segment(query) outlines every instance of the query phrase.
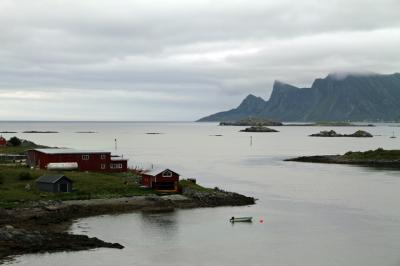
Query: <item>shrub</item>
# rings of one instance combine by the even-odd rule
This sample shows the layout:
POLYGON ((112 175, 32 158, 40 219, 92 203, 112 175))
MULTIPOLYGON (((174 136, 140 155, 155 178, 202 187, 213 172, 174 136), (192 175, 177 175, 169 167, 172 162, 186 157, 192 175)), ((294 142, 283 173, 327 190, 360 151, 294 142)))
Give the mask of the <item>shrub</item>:
POLYGON ((18 176, 18 179, 22 181, 25 180, 32 180, 33 178, 29 172, 20 172, 18 176))
POLYGON ((4 178, 2 174, 0 172, 0 185, 3 184, 4 180, 4 178))
POLYGON ((9 143, 13 146, 20 146, 22 142, 20 138, 19 140, 19 138, 14 136, 15 137, 11 137, 8 141, 8 143, 9 143))

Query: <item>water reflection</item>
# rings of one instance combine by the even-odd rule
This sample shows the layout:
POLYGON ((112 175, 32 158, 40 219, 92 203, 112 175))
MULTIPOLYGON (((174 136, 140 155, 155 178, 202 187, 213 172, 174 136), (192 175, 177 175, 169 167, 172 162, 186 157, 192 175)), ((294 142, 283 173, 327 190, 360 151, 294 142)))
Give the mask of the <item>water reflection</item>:
POLYGON ((178 220, 176 211, 162 212, 157 212, 151 211, 153 212, 141 212, 140 217, 140 226, 142 231, 146 234, 161 237, 165 240, 172 240, 176 239, 178 232, 178 220))

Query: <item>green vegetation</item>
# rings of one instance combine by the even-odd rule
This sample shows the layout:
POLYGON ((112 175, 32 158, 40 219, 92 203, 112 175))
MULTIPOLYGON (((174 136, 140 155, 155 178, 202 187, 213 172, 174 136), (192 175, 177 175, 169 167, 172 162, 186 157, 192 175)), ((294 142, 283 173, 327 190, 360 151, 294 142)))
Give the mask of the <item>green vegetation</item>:
POLYGON ((353 124, 349 122, 337 121, 320 121, 313 124, 316 126, 352 126, 353 124))
POLYGON ((400 160, 400 150, 384 150, 383 148, 379 148, 375 150, 371 150, 363 152, 354 152, 350 151, 341 156, 343 159, 352 160, 392 160, 390 161, 396 160, 400 160))
POLYGON ((63 173, 73 181, 73 185, 74 191, 70 193, 50 193, 38 191, 36 188, 35 180, 42 175, 47 174, 59 174, 59 172, 40 170, 37 169, 33 170, 20 166, 0 166, 0 207, 11 207, 28 205, 32 202, 40 200, 74 200, 100 198, 112 198, 139 195, 153 194, 154 190, 148 189, 140 188, 138 182, 138 177, 130 173, 105 173, 83 172, 77 172, 73 171, 63 173))
POLYGON ((187 188, 191 189, 195 191, 204 192, 210 191, 214 190, 210 188, 206 188, 199 185, 195 183, 185 179, 181 179, 179 182, 179 185, 181 189, 183 189, 187 188))
POLYGON ((7 143, 11 144, 11 146, 20 146, 22 142, 20 139, 14 136, 15 137, 11 137, 8 141, 7 143))
POLYGON ((0 154, 25 154, 26 151, 30 149, 43 148, 48 148, 47 146, 39 145, 38 145, 33 142, 26 140, 22 140, 16 137, 12 137, 7 143, 7 146, 1 146, 0 149, 0 154))

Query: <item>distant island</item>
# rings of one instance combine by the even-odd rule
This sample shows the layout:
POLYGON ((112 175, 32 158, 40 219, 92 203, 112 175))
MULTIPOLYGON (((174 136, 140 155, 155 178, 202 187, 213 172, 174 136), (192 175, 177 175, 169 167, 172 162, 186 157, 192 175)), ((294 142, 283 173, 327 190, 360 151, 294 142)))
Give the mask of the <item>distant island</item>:
POLYGON ((253 127, 249 127, 239 131, 242 132, 257 132, 255 133, 259 132, 261 133, 264 132, 280 132, 277 130, 273 129, 263 126, 251 126, 253 127))
POLYGON ((275 121, 270 120, 261 118, 247 117, 248 118, 242 119, 239 121, 234 121, 220 122, 219 126, 251 126, 255 127, 264 126, 281 126, 283 125, 281 122, 275 121))
POLYGON ((385 75, 372 73, 366 74, 341 74, 333 73, 322 79, 316 79, 310 88, 299 88, 279 81, 275 81, 271 95, 268 101, 250 94, 242 102, 238 107, 227 111, 221 112, 204 117, 198 120, 199 122, 214 121, 238 121, 242 119, 250 117, 265 118, 272 120, 283 121, 325 121, 396 121, 400 119, 400 73, 385 75))
POLYGON ((312 134, 309 136, 314 137, 373 137, 371 133, 361 130, 359 130, 351 134, 341 134, 337 133, 333 130, 329 130, 331 131, 322 131, 318 133, 312 134))
POLYGON ((35 130, 31 131, 24 131, 21 133, 28 133, 43 134, 47 134, 56 133, 60 133, 57 131, 38 131, 35 130))
POLYGON ((274 121, 269 119, 252 117, 248 117, 237 121, 224 121, 219 123, 220 126, 249 126, 253 127, 264 126, 302 126, 331 127, 374 127, 374 124, 356 124, 348 122, 340 121, 323 121, 311 123, 283 123, 278 121, 274 121))
POLYGON ((370 166, 379 167, 389 167, 400 168, 400 150, 386 150, 379 148, 375 150, 371 150, 363 152, 354 152, 350 151, 342 155, 326 155, 304 156, 294 158, 286 159, 285 161, 305 162, 314 163, 344 164, 349 164, 370 166))

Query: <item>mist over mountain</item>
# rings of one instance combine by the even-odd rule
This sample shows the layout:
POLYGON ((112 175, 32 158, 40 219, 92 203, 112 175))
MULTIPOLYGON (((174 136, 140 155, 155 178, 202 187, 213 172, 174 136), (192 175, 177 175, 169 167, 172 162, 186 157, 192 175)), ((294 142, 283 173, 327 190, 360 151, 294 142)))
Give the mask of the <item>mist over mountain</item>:
POLYGON ((275 81, 271 95, 268 101, 250 94, 242 102, 237 108, 227 111, 221 112, 202 118, 197 121, 236 121, 250 116, 253 117, 265 118, 282 121, 362 121, 366 120, 373 121, 390 121, 400 119, 400 73, 386 75, 371 73, 331 73, 327 77, 314 80, 311 88, 299 88, 279 81, 275 81))

